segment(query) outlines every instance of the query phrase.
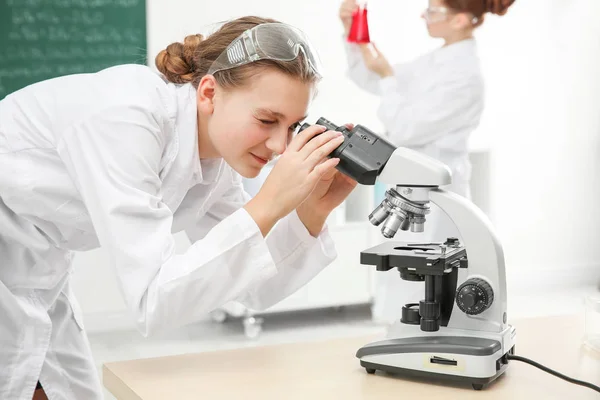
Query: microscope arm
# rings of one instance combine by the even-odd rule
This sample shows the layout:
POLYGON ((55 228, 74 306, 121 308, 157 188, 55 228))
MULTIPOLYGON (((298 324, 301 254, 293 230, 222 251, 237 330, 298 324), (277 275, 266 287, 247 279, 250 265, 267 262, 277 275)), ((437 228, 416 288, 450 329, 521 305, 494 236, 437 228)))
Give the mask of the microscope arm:
POLYGON ((504 255, 502 247, 487 216, 469 200, 461 196, 443 189, 434 189, 429 192, 430 201, 438 206, 453 221, 459 232, 467 252, 468 266, 466 270, 462 269, 458 272, 468 276, 459 276, 459 281, 464 281, 471 278, 483 278, 492 288, 494 296, 492 306, 477 316, 469 316, 461 311, 455 301, 448 328, 474 329, 482 331, 501 332, 506 328, 507 292, 504 255))

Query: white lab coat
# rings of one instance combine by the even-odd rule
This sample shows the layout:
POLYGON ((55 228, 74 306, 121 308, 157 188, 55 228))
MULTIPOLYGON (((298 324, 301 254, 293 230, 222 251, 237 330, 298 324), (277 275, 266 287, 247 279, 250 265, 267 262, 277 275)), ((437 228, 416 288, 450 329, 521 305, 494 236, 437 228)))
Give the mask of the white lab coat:
POLYGON ((145 334, 194 322, 228 301, 237 301, 252 309, 265 309, 305 285, 337 256, 326 227, 317 238, 311 236, 294 212, 279 222, 265 239, 243 206, 249 197, 243 190, 241 177, 222 160, 199 160, 197 143, 196 94, 192 86, 169 84, 147 67, 130 65, 111 68, 96 74, 75 75, 42 82, 16 92, 0 102, 0 359, 0 399, 31 399, 38 377, 50 399, 101 399, 101 389, 70 282, 72 252, 102 247, 110 253, 111 266, 118 276, 122 293, 140 331, 145 334), (173 233, 185 230, 193 243, 184 254, 175 255, 173 233))
MULTIPOLYGON (((453 182, 447 189, 466 197, 470 197, 469 185, 471 173, 468 151, 469 137, 479 124, 484 106, 484 86, 475 39, 468 39, 432 51, 409 63, 393 66, 394 75, 383 79, 366 68, 359 49, 356 45, 345 43, 348 65, 348 77, 361 88, 380 97, 377 115, 384 127, 388 138, 397 146, 407 147, 430 156, 448 165, 452 172, 453 182)), ((410 301, 423 299, 424 291, 421 285, 400 280, 396 269, 386 273, 379 273, 374 310, 375 319, 390 323, 401 317, 401 307, 410 301)), ((426 232, 419 234, 399 232, 392 240, 418 242, 439 242, 448 237, 461 237, 450 219, 436 206, 432 206, 432 213, 427 217, 426 232)))

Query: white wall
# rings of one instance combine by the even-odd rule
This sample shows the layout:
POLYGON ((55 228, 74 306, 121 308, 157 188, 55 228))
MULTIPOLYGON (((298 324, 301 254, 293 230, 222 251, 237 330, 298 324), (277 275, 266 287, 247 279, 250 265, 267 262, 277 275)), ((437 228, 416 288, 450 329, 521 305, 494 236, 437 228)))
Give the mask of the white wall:
POLYGON ((598 151, 600 96, 600 28, 595 17, 600 10, 600 3, 596 0, 530 0, 517 2, 511 13, 495 23, 494 27, 482 33, 481 42, 486 45, 482 50, 488 81, 488 109, 482 128, 490 138, 494 152, 493 169, 493 217, 506 249, 507 264, 510 274, 561 271, 567 280, 571 272, 579 278, 591 273, 599 281, 598 246, 594 245, 599 237, 600 213, 596 206, 600 195, 599 183, 600 159, 598 151))
MULTIPOLYGON (((487 80, 487 109, 474 141, 476 147, 489 146, 492 152, 491 213, 505 248, 508 273, 512 281, 527 285, 530 279, 541 279, 550 274, 557 281, 580 280, 591 274, 600 279, 598 232, 600 225, 600 177, 599 136, 600 128, 600 25, 597 21, 600 11, 599 0, 518 0, 507 16, 488 18, 478 35, 482 60, 487 80)), ((327 68, 327 75, 309 117, 311 122, 322 115, 334 121, 360 123, 378 130, 380 125, 375 116, 377 100, 355 88, 344 76, 345 61, 342 48, 341 29, 337 16, 339 1, 306 0, 299 2, 267 0, 227 0, 204 2, 189 0, 148 0, 149 60, 165 46, 191 33, 209 33, 214 27, 213 23, 239 16, 251 14, 276 18, 300 27, 313 39, 327 68)), ((424 0, 373 0, 369 3, 372 38, 392 62, 408 60, 439 43, 428 38, 419 15, 426 4, 424 0)), ((93 315, 121 314, 123 303, 103 252, 99 250, 78 256, 75 289, 89 320, 95 322, 93 315)))

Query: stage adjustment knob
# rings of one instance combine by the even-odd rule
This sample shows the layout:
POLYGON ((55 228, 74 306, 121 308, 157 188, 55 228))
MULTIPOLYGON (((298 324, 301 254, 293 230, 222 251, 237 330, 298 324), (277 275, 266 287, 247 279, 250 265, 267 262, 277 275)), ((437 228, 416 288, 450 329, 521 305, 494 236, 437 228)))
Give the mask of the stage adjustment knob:
POLYGON ((489 308, 493 302, 494 296, 492 288, 486 280, 478 278, 470 278, 457 288, 456 302, 461 311, 462 311, 469 315, 476 315, 480 314, 489 308))

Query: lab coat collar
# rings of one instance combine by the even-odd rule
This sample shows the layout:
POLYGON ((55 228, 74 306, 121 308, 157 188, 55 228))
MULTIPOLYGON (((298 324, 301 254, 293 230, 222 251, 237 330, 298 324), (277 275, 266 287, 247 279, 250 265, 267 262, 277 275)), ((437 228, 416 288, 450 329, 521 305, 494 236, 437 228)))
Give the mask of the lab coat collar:
POLYGON ((177 128, 180 145, 179 151, 186 154, 190 158, 192 173, 192 180, 201 182, 203 180, 198 151, 197 109, 196 104, 196 91, 194 86, 190 83, 179 85, 175 83, 177 104, 177 128))
POLYGON ((434 60, 436 63, 441 64, 448 62, 454 62, 459 61, 463 59, 467 59, 476 53, 477 49, 477 44, 475 38, 466 39, 437 49, 434 53, 434 60))
POLYGON ((197 184, 211 184, 217 181, 222 171, 222 165, 224 161, 221 159, 210 159, 200 160, 198 149, 198 130, 197 121, 196 90, 191 83, 180 85, 175 85, 176 96, 177 100, 177 124, 180 146, 179 151, 185 154, 184 159, 190 156, 190 167, 192 171, 190 186, 191 187, 197 184))

